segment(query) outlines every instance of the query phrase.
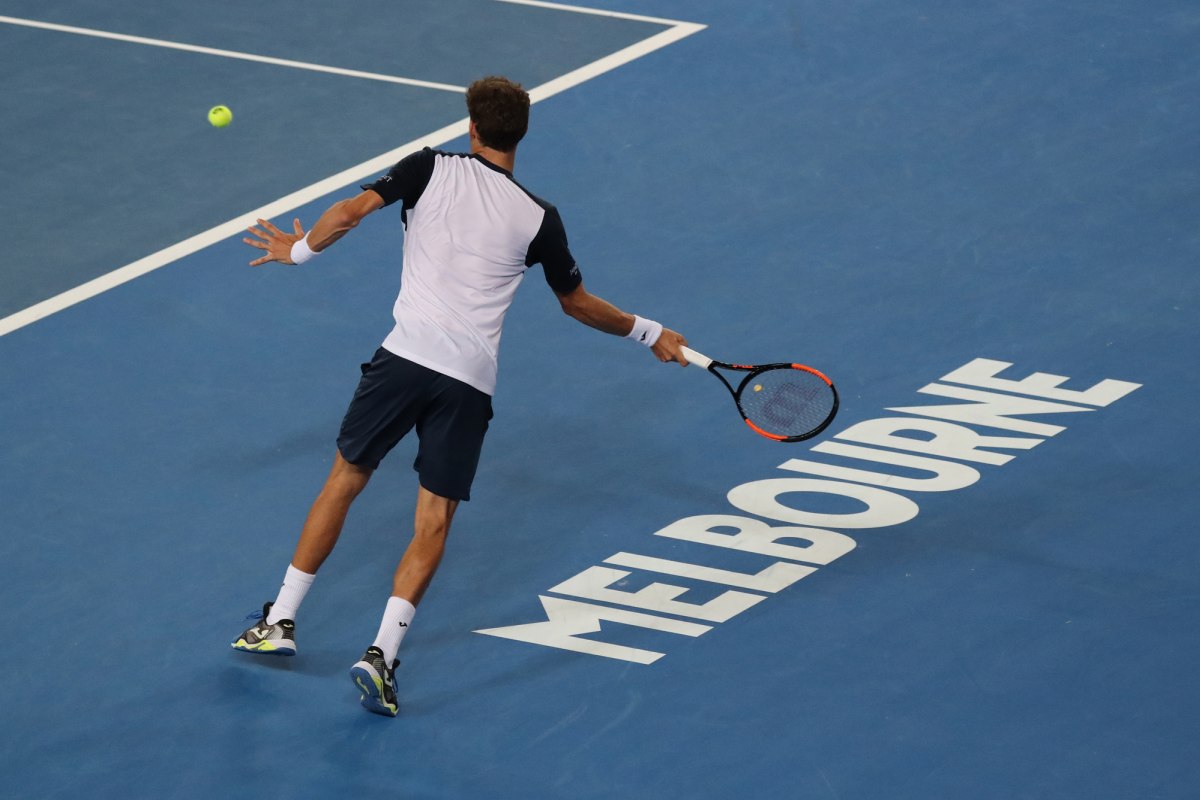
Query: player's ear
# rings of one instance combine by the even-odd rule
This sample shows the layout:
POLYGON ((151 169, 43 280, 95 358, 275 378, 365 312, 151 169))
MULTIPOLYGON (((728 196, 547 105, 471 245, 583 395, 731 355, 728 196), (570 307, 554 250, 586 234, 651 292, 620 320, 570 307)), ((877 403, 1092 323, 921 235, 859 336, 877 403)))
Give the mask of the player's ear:
POLYGON ((469 136, 472 141, 478 141, 478 135, 476 127, 474 120, 469 120, 469 136))

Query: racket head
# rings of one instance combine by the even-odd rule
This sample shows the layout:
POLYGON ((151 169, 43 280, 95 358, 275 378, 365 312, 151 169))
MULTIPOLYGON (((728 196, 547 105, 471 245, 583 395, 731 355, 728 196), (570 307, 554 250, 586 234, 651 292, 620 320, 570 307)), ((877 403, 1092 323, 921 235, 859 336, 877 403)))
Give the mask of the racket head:
POLYGON ((830 379, 816 369, 799 364, 780 363, 754 367, 742 380, 734 394, 738 409, 746 423, 757 433, 772 440, 783 442, 797 442, 812 438, 826 429, 835 417, 839 406, 838 393, 830 379))

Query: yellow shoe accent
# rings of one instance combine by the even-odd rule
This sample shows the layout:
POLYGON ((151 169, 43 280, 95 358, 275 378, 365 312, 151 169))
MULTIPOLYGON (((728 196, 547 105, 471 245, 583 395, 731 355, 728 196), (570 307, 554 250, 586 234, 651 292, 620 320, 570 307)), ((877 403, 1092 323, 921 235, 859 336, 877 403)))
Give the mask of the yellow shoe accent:
POLYGON ((236 642, 232 644, 234 648, 245 651, 258 651, 269 652, 278 649, 268 641, 264 640, 252 645, 243 638, 241 638, 236 642))

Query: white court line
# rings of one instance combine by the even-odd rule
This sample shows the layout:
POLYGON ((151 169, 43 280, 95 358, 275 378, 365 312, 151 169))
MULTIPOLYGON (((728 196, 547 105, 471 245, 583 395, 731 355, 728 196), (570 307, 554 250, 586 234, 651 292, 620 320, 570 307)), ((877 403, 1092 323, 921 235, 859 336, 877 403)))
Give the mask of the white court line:
POLYGON ((226 50, 84 28, 0 15, 0 23, 53 31, 203 54, 344 76, 460 93, 464 92, 466 87, 328 66, 226 50))
MULTIPOLYGON (((425 147, 436 147, 467 134, 469 120, 464 118, 379 156, 331 176, 270 203, 140 259, 0 320, 0 337, 169 264, 242 232, 258 218, 270 219, 279 217, 332 192, 383 172, 402 158, 425 147)), ((532 103, 539 102, 705 29, 705 24, 678 22, 666 30, 529 90, 532 103)), ((591 13, 589 9, 546 3, 557 9, 591 13)))
MULTIPOLYGON (((675 26, 693 24, 677 20, 667 19, 622 12, 568 5, 542 0, 496 0, 500 2, 556 10, 561 10, 620 19, 675 26)), ((700 26, 701 29, 706 26, 700 26)))

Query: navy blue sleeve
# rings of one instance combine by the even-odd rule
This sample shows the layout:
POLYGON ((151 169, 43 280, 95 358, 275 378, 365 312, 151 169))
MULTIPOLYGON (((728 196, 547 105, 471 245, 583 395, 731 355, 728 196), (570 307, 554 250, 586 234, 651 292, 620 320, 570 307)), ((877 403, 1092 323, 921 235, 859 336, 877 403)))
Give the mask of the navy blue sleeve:
POLYGON ((570 293, 582 283, 581 273, 569 249, 566 233, 560 216, 555 206, 544 204, 546 212, 541 225, 530 245, 526 260, 526 266, 542 263, 546 281, 556 294, 563 295, 570 293))
POLYGON ((414 207, 428 184, 433 172, 436 152, 428 147, 404 158, 392 167, 386 175, 372 183, 360 186, 364 190, 373 190, 381 196, 386 206, 402 200, 404 212, 414 207))

